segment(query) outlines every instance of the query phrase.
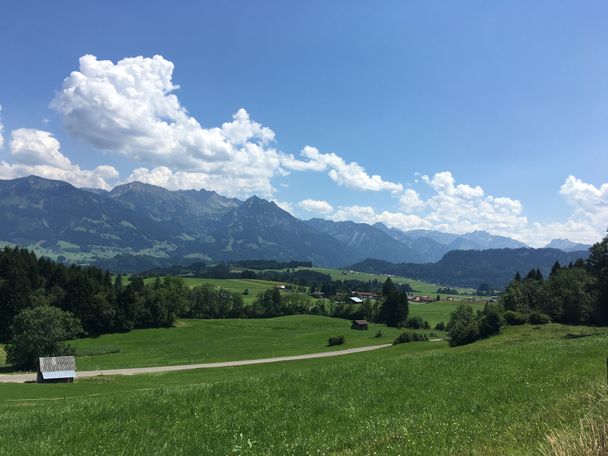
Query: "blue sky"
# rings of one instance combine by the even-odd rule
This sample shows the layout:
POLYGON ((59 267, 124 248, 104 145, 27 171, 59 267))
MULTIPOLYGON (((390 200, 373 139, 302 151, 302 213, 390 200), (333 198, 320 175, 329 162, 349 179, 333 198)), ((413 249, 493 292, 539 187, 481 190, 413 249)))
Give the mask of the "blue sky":
POLYGON ((205 187, 243 198, 255 193, 274 200, 298 216, 383 222, 402 229, 429 228, 460 232, 483 229, 538 245, 558 236, 591 243, 601 237, 608 225, 608 52, 608 5, 604 2, 371 2, 340 1, 324 2, 180 2, 170 8, 166 2, 23 2, 0 5, 0 99, 4 146, 0 151, 0 179, 32 173, 66 179, 80 186, 111 186, 135 178, 171 188, 205 187), (300 155, 305 146, 314 147, 319 152, 300 155), (84 71, 82 56, 94 56, 84 71), (165 78, 163 88, 153 85, 160 75, 165 78), (64 81, 75 70, 84 76, 64 81), (116 76, 137 74, 135 82, 116 76), (241 107, 249 113, 232 120, 241 107))

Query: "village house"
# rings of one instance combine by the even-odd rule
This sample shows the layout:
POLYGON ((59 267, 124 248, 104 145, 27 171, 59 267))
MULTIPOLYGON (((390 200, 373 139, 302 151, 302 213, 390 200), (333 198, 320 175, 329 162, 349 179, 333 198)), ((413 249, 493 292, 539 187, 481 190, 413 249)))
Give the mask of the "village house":
POLYGON ((410 301, 415 302, 427 303, 436 301, 436 298, 435 298, 428 296, 412 296, 414 297, 410 298, 410 301))
POLYGON ((366 292, 360 291, 356 291, 352 293, 353 295, 361 299, 375 299, 377 298, 377 294, 373 292, 366 292))

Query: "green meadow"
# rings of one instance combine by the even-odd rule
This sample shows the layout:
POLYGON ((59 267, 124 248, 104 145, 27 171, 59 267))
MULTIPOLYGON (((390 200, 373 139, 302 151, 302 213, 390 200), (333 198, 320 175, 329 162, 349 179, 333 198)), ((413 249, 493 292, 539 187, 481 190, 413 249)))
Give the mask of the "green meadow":
MULTIPOLYGON (((243 293, 246 288, 250 293, 249 297, 255 297, 257 294, 282 283, 264 280, 250 279, 216 279, 184 277, 185 282, 190 286, 199 286, 203 284, 211 284, 235 293, 243 293)), ((376 274, 366 273, 336 269, 315 267, 309 268, 302 267, 294 269, 303 270, 311 270, 330 275, 333 280, 357 280, 366 282, 376 280, 382 283, 386 280, 387 276, 376 274)), ((427 282, 396 276, 390 276, 395 283, 402 284, 409 284, 417 294, 430 295, 435 296, 437 290, 440 286, 427 282)), ((465 296, 469 297, 475 293, 473 289, 457 287, 459 294, 454 296, 465 296)), ((145 282, 149 282, 155 280, 152 278, 146 278, 145 282)), ((447 295, 441 294, 444 299, 447 295)))
MULTIPOLYGON (((296 268, 299 269, 310 269, 321 273, 328 274, 332 277, 332 280, 351 280, 370 281, 377 280, 382 283, 386 280, 387 276, 378 274, 366 273, 346 270, 327 268, 314 267, 310 268, 296 268)), ((418 280, 397 276, 391 276, 392 281, 399 284, 409 284, 416 293, 428 295, 437 295, 436 290, 442 286, 418 280)), ((475 293, 475 290, 467 288, 457 287, 460 295, 471 295, 475 293)))
MULTIPOLYGON (((278 282, 253 279, 219 279, 203 278, 183 277, 185 284, 191 287, 202 286, 200 285, 209 284, 221 288, 234 293, 243 295, 244 302, 249 303, 253 301, 258 294, 282 284, 278 282), (245 295, 245 290, 248 290, 248 294, 245 295)), ((155 278, 148 278, 143 281, 149 283, 153 282, 155 278)))
POLYGON ((351 322, 343 319, 306 315, 299 315, 265 319, 179 320, 175 327, 134 330, 128 333, 107 334, 94 338, 79 339, 69 342, 76 350, 78 368, 84 370, 187 364, 262 358, 313 353, 387 343, 391 343, 401 331, 372 323, 367 331, 349 329, 351 322), (346 339, 344 345, 328 347, 327 342, 331 335, 344 335, 346 339), (374 337, 381 329, 384 337, 374 337))
POLYGON ((506 455, 541 454, 550 431, 572 429, 595 405, 587 393, 606 378, 607 329, 554 325, 507 327, 500 335, 464 347, 450 348, 442 342, 417 342, 344 357, 289 362, 276 364, 125 377, 102 377, 82 380, 70 385, 0 385, 1 454, 239 454, 250 455, 321 454, 344 455, 430 455, 439 454, 506 455))
MULTIPOLYGON (((409 301, 409 316, 419 316, 428 321, 433 328, 438 322, 448 323, 451 314, 463 301, 436 301, 428 303, 418 303, 409 301)), ((467 305, 469 305, 475 310, 482 310, 485 304, 482 302, 463 302, 467 305)))
MULTIPOLYGON (((399 334, 400 330, 371 322, 367 331, 351 330, 349 320, 309 315, 296 315, 267 319, 230 319, 212 320, 182 319, 172 328, 137 329, 127 333, 116 333, 69 341, 76 350, 78 367, 83 370, 91 370, 228 361, 303 354, 389 343, 399 334), (345 344, 337 347, 327 347, 327 339, 333 335, 345 335, 345 344), (375 337, 380 329, 384 337, 375 337)), ((423 317, 433 326, 440 321, 447 322, 451 313, 458 306, 457 302, 442 301, 427 303, 409 303, 410 315, 423 317)), ((4 352, 0 344, 0 368, 6 371, 10 367, 3 365, 4 352)), ((482 309, 483 305, 479 303, 471 303, 475 309, 482 309)), ((216 282, 227 282, 216 279, 190 279, 195 280, 212 280, 216 282)), ((443 333, 437 332, 438 337, 442 337, 443 333)))

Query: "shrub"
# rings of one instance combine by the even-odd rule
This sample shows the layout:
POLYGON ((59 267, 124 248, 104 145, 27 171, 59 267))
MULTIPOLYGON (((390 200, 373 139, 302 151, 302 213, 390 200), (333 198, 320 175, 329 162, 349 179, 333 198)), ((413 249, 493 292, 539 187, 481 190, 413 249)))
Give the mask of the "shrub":
POLYGON ((343 336, 330 336, 328 340, 328 346, 342 345, 345 341, 345 337, 343 336))
POLYGON ((486 303, 479 322, 480 337, 486 337, 498 333, 504 324, 503 310, 500 305, 491 303, 486 303))
POLYGON ((446 326, 444 322, 443 321, 436 324, 434 329, 440 331, 444 331, 446 330, 446 326))
POLYGON ((430 329, 430 325, 428 321, 424 320, 422 317, 418 316, 411 316, 413 317, 408 317, 404 325, 406 328, 417 329, 430 329))
POLYGON ((542 325, 551 323, 551 319, 548 315, 538 312, 532 312, 529 317, 529 320, 531 324, 536 325, 542 325))
POLYGON ((528 315, 524 313, 510 310, 504 313, 504 318, 506 323, 511 326, 522 325, 528 322, 528 315))
POLYGON ((418 333, 411 331, 405 331, 395 338, 393 342, 393 345, 417 341, 427 341, 429 340, 427 335, 422 333, 418 333))
POLYGON ((471 306, 461 305, 451 314, 450 320, 448 324, 449 328, 448 334, 450 338, 449 346, 455 346, 467 344, 478 340, 480 336, 479 329, 479 324, 474 314, 471 306))

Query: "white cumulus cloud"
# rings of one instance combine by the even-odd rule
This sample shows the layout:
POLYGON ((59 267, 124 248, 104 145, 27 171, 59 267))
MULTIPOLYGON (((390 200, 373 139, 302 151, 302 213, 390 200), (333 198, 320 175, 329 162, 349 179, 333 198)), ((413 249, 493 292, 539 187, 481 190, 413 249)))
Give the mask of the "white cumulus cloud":
POLYGON ((50 132, 34 129, 28 129, 22 128, 11 131, 12 139, 10 147, 11 155, 21 164, 34 166, 39 165, 46 165, 63 169, 68 169, 73 166, 70 160, 60 152, 60 143, 50 132))
POLYGON ((577 213, 589 218, 599 217, 605 220, 605 217, 608 216, 608 183, 604 183, 598 188, 591 184, 582 181, 574 176, 569 175, 560 189, 560 193, 570 205, 574 207, 577 213))
POLYGON ((11 132, 10 152, 15 163, 9 163, 5 161, 0 161, 0 178, 9 179, 31 175, 36 175, 47 178, 66 181, 80 187, 111 188, 111 183, 116 183, 119 175, 116 169, 111 166, 103 165, 91 170, 82 169, 77 165, 72 163, 60 150, 60 143, 50 132, 33 129, 18 129, 11 132))
POLYGON ((456 184, 455 180, 450 171, 437 172, 433 177, 423 176, 423 180, 435 193, 426 200, 423 205, 428 211, 425 218, 437 229, 444 231, 450 231, 459 234, 477 230, 485 230, 497 234, 509 235, 527 226, 528 220, 523 214, 523 208, 520 201, 511 198, 488 196, 480 186, 475 187, 465 184, 456 184))
POLYGON ((353 206, 339 206, 337 210, 328 217, 331 219, 337 221, 351 220, 356 222, 372 224, 379 222, 383 223, 390 227, 399 229, 405 231, 415 229, 428 229, 432 228, 432 224, 426 220, 421 216, 413 214, 407 214, 400 212, 383 211, 377 212, 373 207, 369 206, 351 205, 353 206))
POLYGON ((124 155, 141 165, 130 175, 146 182, 152 182, 172 188, 208 188, 231 196, 247 196, 253 194, 269 197, 275 192, 270 180, 277 175, 286 175, 291 171, 327 171, 330 178, 339 185, 357 189, 376 191, 383 190, 402 191, 401 184, 387 182, 377 175, 370 175, 356 162, 347 162, 335 154, 320 154, 315 148, 304 147, 303 155, 306 161, 298 160, 273 148, 275 133, 269 128, 252 120, 245 109, 239 109, 230 120, 219 127, 205 128, 183 107, 175 93, 179 87, 173 83, 174 64, 161 56, 125 58, 115 63, 88 54, 80 58, 78 71, 74 71, 64 80, 62 88, 51 103, 51 107, 58 112, 71 135, 84 140, 99 149, 124 155))
POLYGON ((333 212, 334 209, 333 206, 326 201, 322 200, 306 199, 299 202, 298 206, 308 212, 326 214, 333 212))
POLYGON ((424 203, 417 192, 413 189, 409 188, 404 191, 404 193, 399 197, 400 206, 403 212, 409 213, 417 210, 424 206, 424 203))
POLYGON ((390 191, 396 193, 403 192, 403 184, 386 181, 379 175, 369 175, 362 166, 355 162, 348 163, 342 158, 334 153, 320 153, 317 148, 311 146, 307 146, 302 149, 301 155, 305 160, 299 160, 292 156, 286 156, 282 159, 282 163, 285 168, 298 171, 317 171, 317 172, 329 170, 328 175, 335 183, 355 190, 376 191, 390 191))

